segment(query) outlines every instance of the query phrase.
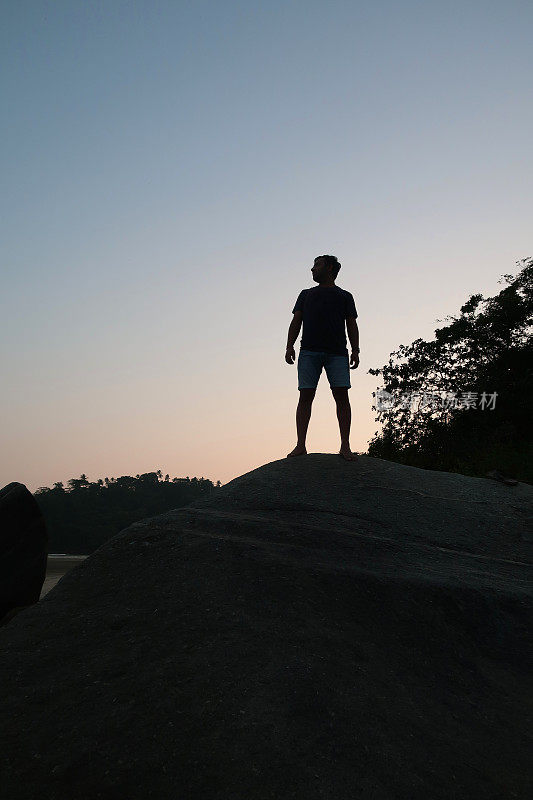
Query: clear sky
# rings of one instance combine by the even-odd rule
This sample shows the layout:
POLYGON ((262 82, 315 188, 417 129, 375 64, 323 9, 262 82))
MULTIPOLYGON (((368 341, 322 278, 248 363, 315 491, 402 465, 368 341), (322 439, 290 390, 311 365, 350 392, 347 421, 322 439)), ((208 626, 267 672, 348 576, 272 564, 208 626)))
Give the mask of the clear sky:
MULTIPOLYGON (((532 74, 533 4, 528 0, 337 1, 172 0, 14 0, 0 4, 2 110, 1 318, 2 378, 0 486, 19 480, 31 490, 85 473, 90 480, 151 471, 226 481, 263 464, 284 457, 296 444, 297 367, 283 360, 293 305, 302 288, 314 286, 310 270, 317 255, 333 253, 343 264, 336 283, 353 294, 359 316, 361 366, 351 372, 352 450, 363 452, 376 429, 372 392, 381 384, 367 369, 383 366, 393 350, 418 338, 431 339, 445 317, 455 313, 472 293, 496 294, 502 273, 517 273, 516 261, 533 255, 532 74)), ((338 452, 340 435, 326 373, 321 374, 306 444, 310 452, 338 452)))

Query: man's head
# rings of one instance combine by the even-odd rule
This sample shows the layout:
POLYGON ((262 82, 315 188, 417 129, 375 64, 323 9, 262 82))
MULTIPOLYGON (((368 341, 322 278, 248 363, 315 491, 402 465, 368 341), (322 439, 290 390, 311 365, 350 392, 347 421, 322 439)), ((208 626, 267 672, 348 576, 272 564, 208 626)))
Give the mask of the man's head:
POLYGON ((315 258, 312 270, 313 279, 318 283, 330 283, 335 280, 341 267, 341 265, 335 256, 331 255, 323 255, 315 258))

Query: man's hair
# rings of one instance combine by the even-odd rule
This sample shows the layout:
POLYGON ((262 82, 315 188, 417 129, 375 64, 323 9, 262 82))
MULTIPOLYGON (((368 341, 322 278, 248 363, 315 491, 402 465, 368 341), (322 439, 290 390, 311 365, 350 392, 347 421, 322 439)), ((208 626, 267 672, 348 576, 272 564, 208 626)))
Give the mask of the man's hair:
POLYGON ((335 280, 341 267, 340 263, 336 257, 332 255, 323 255, 316 258, 315 261, 318 259, 322 259, 327 265, 332 267, 332 276, 334 280, 335 280))

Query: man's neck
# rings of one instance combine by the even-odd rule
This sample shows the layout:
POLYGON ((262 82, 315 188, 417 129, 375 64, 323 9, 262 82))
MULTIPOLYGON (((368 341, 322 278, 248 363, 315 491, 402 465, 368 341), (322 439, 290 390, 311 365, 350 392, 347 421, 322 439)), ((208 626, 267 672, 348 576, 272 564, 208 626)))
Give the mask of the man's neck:
POLYGON ((336 284, 334 283, 320 283, 319 282, 318 287, 323 288, 331 288, 336 287, 336 284))

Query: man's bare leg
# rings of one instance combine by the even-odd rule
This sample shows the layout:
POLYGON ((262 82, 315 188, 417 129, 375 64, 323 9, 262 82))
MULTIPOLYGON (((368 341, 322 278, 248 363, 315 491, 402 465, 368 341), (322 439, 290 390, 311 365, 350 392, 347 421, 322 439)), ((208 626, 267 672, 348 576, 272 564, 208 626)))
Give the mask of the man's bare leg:
POLYGON ((357 456, 350 449, 349 439, 351 420, 351 408, 348 395, 348 388, 344 387, 332 387, 332 392, 336 402, 336 411, 339 425, 341 440, 341 445, 339 453, 345 460, 356 460, 357 456))
POLYGON ((312 403, 315 395, 316 389, 300 389, 300 397, 296 412, 297 444, 293 451, 288 454, 287 457, 307 454, 305 443, 312 407, 312 403))

